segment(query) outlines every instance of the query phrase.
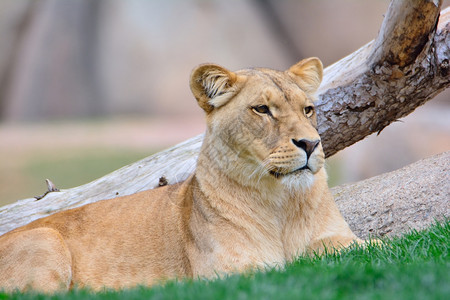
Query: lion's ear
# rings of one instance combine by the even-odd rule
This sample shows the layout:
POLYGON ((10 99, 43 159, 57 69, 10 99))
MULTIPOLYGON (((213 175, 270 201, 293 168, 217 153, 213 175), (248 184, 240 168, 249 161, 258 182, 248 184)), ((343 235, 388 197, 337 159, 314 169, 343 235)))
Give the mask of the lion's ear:
POLYGON ((302 60, 296 64, 289 68, 288 72, 294 79, 300 87, 306 92, 311 94, 316 92, 322 80, 323 74, 323 67, 322 63, 319 58, 313 57, 302 60))
POLYGON ((236 93, 237 89, 236 85, 237 75, 234 73, 220 66, 212 64, 203 64, 192 71, 190 81, 190 87, 193 94, 197 100, 200 107, 204 109, 208 113, 214 109, 223 105, 236 93))

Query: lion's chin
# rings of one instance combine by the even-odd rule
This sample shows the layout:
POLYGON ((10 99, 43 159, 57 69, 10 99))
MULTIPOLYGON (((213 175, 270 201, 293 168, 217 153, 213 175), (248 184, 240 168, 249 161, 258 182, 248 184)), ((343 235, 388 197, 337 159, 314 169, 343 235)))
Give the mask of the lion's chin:
POLYGON ((301 192, 305 192, 311 188, 314 184, 315 178, 314 174, 308 169, 301 169, 284 175, 280 177, 278 177, 281 182, 281 184, 285 186, 290 192, 294 193, 301 192))
POLYGON ((276 178, 280 178, 288 176, 290 176, 294 175, 299 174, 305 171, 311 171, 307 165, 304 166, 304 167, 297 169, 293 171, 287 173, 283 173, 274 171, 270 171, 270 174, 276 178))

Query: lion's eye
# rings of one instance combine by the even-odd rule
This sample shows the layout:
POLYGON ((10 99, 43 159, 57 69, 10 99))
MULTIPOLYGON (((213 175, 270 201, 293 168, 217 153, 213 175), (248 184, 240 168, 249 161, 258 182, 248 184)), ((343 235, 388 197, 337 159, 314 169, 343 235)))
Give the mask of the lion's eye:
POLYGON ((314 108, 312 106, 308 106, 304 108, 304 113, 307 117, 311 117, 312 116, 314 112, 314 108))
POLYGON ((269 107, 265 105, 260 105, 252 107, 253 111, 257 112, 255 113, 264 114, 269 114, 269 115, 271 114, 270 111, 269 107))

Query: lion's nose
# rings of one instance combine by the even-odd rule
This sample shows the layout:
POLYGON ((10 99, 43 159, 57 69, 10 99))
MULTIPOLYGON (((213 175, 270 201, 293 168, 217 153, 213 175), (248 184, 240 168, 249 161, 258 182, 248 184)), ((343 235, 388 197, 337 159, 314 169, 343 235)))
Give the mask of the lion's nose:
POLYGON ((311 141, 312 140, 304 139, 298 140, 292 139, 292 142, 298 147, 302 149, 306 152, 307 156, 308 159, 312 153, 316 148, 319 145, 320 141, 319 139, 311 141))

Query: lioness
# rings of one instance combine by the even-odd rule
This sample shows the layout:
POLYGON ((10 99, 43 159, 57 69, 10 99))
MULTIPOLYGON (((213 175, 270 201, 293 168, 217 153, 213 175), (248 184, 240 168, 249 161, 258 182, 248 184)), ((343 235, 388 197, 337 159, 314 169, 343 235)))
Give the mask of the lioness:
POLYGON ((346 247, 357 239, 339 212, 328 189, 322 146, 317 130, 314 95, 322 79, 322 64, 318 58, 309 58, 299 62, 284 72, 267 69, 249 69, 233 72, 217 65, 209 64, 201 65, 192 72, 190 86, 198 104, 206 113, 207 129, 195 172, 185 182, 114 199, 102 201, 51 215, 9 232, 0 238, 0 288, 8 290, 29 288, 47 292, 74 287, 89 287, 94 289, 131 287, 139 284, 150 285, 165 279, 191 277, 210 278, 224 273, 239 272, 252 268, 282 265, 307 251, 319 251, 325 247, 346 247))

